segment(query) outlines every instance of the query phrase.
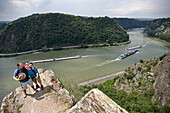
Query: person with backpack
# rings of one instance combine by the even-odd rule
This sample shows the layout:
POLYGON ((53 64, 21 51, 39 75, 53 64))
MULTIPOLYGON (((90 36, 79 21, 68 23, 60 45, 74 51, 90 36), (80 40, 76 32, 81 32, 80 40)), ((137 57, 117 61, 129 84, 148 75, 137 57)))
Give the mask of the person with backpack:
POLYGON ((27 71, 24 67, 22 63, 20 62, 18 62, 17 65, 18 68, 14 71, 14 77, 13 75, 14 80, 19 81, 20 81, 21 85, 22 88, 25 95, 24 96, 25 99, 27 96, 26 90, 27 88, 27 84, 29 84, 33 89, 33 90, 37 92, 38 90, 35 89, 32 81, 29 77, 27 71))
POLYGON ((32 80, 36 85, 36 89, 41 88, 42 91, 44 89, 42 84, 40 78, 39 74, 36 68, 31 65, 30 66, 26 65, 23 66, 25 67, 27 71, 29 76, 30 76, 32 80), (37 84, 37 80, 41 86, 40 88, 38 84, 38 82, 37 84))

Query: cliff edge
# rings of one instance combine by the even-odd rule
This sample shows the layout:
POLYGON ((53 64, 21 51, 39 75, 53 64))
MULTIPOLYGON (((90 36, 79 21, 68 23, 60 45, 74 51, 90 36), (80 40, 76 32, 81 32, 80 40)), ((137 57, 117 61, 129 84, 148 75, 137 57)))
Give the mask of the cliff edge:
POLYGON ((158 72, 158 75, 156 79, 154 84, 153 85, 155 89, 154 95, 152 99, 153 102, 158 101, 159 101, 159 102, 158 106, 161 107, 165 105, 166 105, 170 106, 170 51, 169 51, 164 59, 157 65, 156 66, 154 69, 154 71, 158 72))
POLYGON ((43 69, 39 69, 38 71, 39 71, 42 82, 42 83, 44 86, 44 90, 39 90, 39 91, 35 93, 31 87, 28 87, 27 91, 28 95, 27 98, 24 99, 24 94, 21 87, 17 88, 16 89, 14 92, 12 92, 4 98, 2 104, 1 109, 2 113, 11 113, 19 111, 22 113, 46 113, 61 112, 66 110, 73 106, 73 98, 70 96, 68 91, 64 88, 62 88, 61 82, 56 78, 54 73, 52 70, 48 70, 44 72, 43 73, 43 69))

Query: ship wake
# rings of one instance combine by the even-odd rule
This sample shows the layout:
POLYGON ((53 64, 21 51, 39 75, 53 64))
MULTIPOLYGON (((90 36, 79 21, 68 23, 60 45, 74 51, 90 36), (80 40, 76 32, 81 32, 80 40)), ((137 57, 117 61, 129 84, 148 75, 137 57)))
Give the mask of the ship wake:
POLYGON ((101 66, 109 64, 113 62, 115 62, 120 60, 122 59, 117 58, 113 60, 107 60, 104 62, 100 64, 95 65, 99 67, 101 66))

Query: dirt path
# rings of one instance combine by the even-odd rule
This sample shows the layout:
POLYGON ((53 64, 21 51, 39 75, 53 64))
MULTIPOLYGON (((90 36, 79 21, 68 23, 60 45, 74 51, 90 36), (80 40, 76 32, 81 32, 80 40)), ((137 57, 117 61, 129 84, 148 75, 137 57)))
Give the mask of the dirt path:
POLYGON ((124 73, 124 71, 119 71, 121 72, 118 72, 107 75, 97 78, 90 80, 80 83, 78 83, 78 86, 85 85, 90 86, 94 84, 99 84, 104 82, 110 79, 112 79, 116 77, 122 75, 120 74, 124 73))

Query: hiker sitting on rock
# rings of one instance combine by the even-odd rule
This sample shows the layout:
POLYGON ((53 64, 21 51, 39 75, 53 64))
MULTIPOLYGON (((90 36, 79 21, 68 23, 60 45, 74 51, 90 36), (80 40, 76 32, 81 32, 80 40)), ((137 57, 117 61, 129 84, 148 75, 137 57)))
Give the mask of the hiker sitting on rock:
POLYGON ((35 89, 32 81, 29 77, 27 71, 24 67, 22 63, 20 61, 18 64, 17 62, 17 67, 18 67, 14 72, 14 76, 13 77, 16 81, 20 81, 21 85, 22 88, 25 95, 24 96, 25 99, 27 96, 26 90, 27 88, 27 84, 29 84, 33 89, 33 90, 37 92, 37 90, 35 89))
POLYGON ((31 64, 30 66, 26 65, 24 65, 24 69, 25 67, 27 71, 29 76, 30 76, 32 80, 36 85, 36 89, 40 87, 39 86, 37 82, 38 81, 41 86, 41 90, 43 90, 43 85, 42 85, 38 71, 37 72, 36 68, 34 68, 31 64))

